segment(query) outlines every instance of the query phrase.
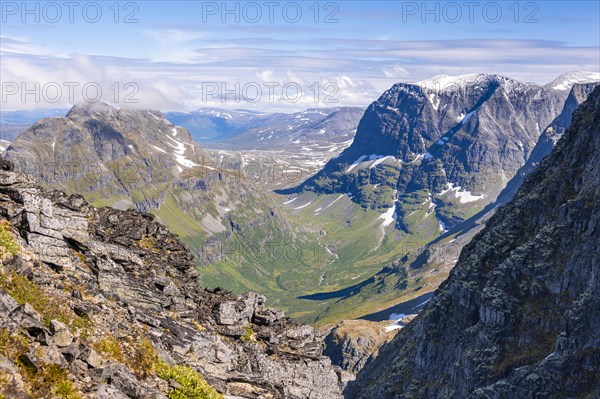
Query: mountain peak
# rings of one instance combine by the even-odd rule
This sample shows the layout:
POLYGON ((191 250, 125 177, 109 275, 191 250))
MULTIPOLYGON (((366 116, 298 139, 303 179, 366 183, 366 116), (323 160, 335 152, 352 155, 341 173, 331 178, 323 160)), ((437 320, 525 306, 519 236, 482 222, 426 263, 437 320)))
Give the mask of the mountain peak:
POLYGON ((500 75, 479 73, 477 74, 468 74, 453 76, 444 74, 413 83, 413 84, 432 91, 451 91, 463 87, 482 82, 498 79, 500 75))
POLYGON ((600 72, 575 71, 573 72, 569 72, 561 75, 551 82, 546 85, 546 87, 556 90, 561 91, 565 91, 570 90, 573 84, 580 83, 591 83, 595 82, 600 81, 600 72))
POLYGON ((66 116, 67 118, 75 116, 90 116, 93 112, 104 113, 109 112, 107 113, 115 112, 120 109, 117 107, 101 101, 97 102, 81 101, 73 105, 73 106, 69 111, 66 116))

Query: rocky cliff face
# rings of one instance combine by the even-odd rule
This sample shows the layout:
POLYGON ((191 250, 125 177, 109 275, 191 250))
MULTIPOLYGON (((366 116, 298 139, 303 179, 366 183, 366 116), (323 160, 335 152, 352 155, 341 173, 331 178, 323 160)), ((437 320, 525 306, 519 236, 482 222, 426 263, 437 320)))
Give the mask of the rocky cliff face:
POLYGON ((380 350, 379 357, 360 374, 357 382, 347 389, 348 398, 592 398, 600 396, 600 349, 600 315, 597 310, 600 306, 600 260, 596 249, 600 243, 600 180, 598 166, 600 162, 600 87, 596 89, 574 114, 573 121, 551 154, 525 182, 512 201, 497 211, 480 234, 463 249, 456 266, 420 315, 396 336, 394 340, 380 350))
POLYGON ((193 378, 206 380, 215 390, 209 398, 218 398, 217 390, 228 398, 339 398, 345 377, 322 353, 322 338, 310 327, 286 319, 282 312, 266 307, 263 296, 251 292, 238 297, 222 290, 200 289, 193 257, 182 243, 150 214, 89 206, 80 195, 69 196, 59 191, 48 192, 38 187, 32 177, 11 171, 12 164, 2 160, 0 175, 0 346, 0 394, 12 398, 48 397, 91 398, 163 398, 172 391, 182 393, 193 378))
POLYGON ((325 355, 331 358, 332 362, 343 369, 355 373, 359 372, 365 365, 376 357, 380 347, 391 340, 397 331, 397 329, 391 321, 377 322, 365 320, 346 320, 329 330, 324 340, 326 346, 324 352, 325 355))
MULTIPOLYGON (((511 199, 523 182, 526 176, 533 172, 539 164, 552 150, 554 146, 570 125, 572 121, 572 113, 586 100, 589 95, 598 84, 598 82, 591 83, 574 83, 571 89, 561 112, 543 132, 537 142, 525 164, 517 172, 500 195, 498 197, 497 203, 503 204, 511 199)), ((563 87, 566 83, 555 83, 554 87, 563 87)))

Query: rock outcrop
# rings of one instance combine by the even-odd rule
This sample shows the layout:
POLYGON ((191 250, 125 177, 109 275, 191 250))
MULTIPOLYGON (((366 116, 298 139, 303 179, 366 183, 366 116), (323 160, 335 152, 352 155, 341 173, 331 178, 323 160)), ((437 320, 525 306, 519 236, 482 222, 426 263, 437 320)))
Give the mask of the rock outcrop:
POLYGON ((600 244, 600 99, 600 87, 596 89, 573 115, 573 121, 553 151, 527 179, 511 202, 497 211, 484 228, 463 250, 456 266, 420 315, 379 352, 378 358, 363 370, 355 383, 346 389, 346 398, 487 398, 596 398, 600 396, 600 257, 597 249, 600 244))
POLYGON ((84 398, 164 398, 170 390, 181 389, 177 382, 165 381, 163 373, 156 371, 165 364, 190 367, 218 391, 232 398, 269 398, 338 399, 346 377, 323 354, 322 337, 313 328, 285 318, 282 312, 267 307, 263 296, 251 292, 237 297, 226 291, 199 288, 195 259, 178 238, 149 214, 90 206, 80 195, 69 196, 59 191, 48 192, 37 186, 32 176, 12 172, 10 162, 0 160, 0 252, 2 259, 0 270, 0 378, 4 378, 0 393, 9 398, 30 398, 36 378, 42 378, 51 366, 84 398))
POLYGON ((365 320, 346 320, 330 329, 324 340, 326 346, 323 353, 332 359, 333 364, 353 373, 358 373, 365 365, 376 357, 379 349, 382 345, 390 341, 394 336, 397 330, 391 321, 376 322, 365 320))

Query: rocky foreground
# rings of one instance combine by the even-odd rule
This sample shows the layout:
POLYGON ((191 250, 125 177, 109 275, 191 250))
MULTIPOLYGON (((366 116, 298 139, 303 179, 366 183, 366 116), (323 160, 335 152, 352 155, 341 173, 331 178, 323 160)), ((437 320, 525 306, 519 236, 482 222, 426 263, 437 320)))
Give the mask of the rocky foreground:
POLYGON ((573 115, 573 121, 552 152, 526 180, 511 202, 498 210, 485 227, 463 250, 456 266, 423 311, 388 344, 380 349, 379 356, 362 370, 356 382, 349 385, 346 397, 351 399, 442 398, 515 399, 564 398, 592 399, 600 397, 600 210, 600 89, 598 86, 573 115))
POLYGON ((334 366, 322 355, 323 339, 313 328, 286 319, 282 312, 266 307, 263 296, 251 292, 237 298, 226 291, 199 288, 198 277, 193 257, 175 235, 153 220, 152 214, 91 207, 81 196, 69 196, 59 191, 47 192, 37 186, 32 177, 12 172, 12 164, 1 159, 0 183, 0 398, 24 398, 55 397, 68 399, 85 398, 246 398, 337 399, 349 375, 334 366))

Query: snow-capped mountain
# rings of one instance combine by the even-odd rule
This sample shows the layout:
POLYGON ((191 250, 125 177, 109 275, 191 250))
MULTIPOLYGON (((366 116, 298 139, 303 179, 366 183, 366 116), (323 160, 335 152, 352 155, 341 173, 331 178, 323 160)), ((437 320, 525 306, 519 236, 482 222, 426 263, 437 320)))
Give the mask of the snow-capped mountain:
POLYGON ((566 73, 560 76, 545 86, 554 90, 563 91, 569 91, 574 84, 580 84, 591 83, 600 81, 600 72, 578 72, 572 72, 566 73))
POLYGON ((319 151, 337 152, 350 144, 353 138, 364 109, 358 108, 332 108, 330 109, 310 109, 300 112, 289 114, 273 114, 268 117, 262 117, 259 123, 247 127, 246 131, 229 139, 213 144, 209 144, 210 147, 244 150, 299 150, 321 152, 319 151))
POLYGON ((353 200, 368 208, 391 209, 398 227, 403 228, 405 219, 413 212, 403 205, 417 198, 429 204, 439 221, 441 230, 450 229, 494 200, 507 183, 526 162, 544 129, 558 116, 568 93, 531 83, 526 83, 498 75, 472 74, 453 77, 445 75, 414 83, 400 83, 395 85, 369 106, 360 122, 353 144, 338 157, 332 160, 315 176, 304 183, 299 189, 325 193, 352 193, 353 200))

